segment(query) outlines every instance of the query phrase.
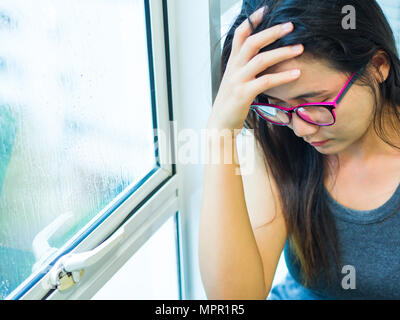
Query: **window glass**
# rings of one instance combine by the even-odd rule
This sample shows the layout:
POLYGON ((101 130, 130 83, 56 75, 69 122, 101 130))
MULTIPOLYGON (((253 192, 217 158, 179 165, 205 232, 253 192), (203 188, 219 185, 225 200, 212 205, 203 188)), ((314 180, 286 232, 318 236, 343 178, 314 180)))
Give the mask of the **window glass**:
POLYGON ((44 266, 61 247, 119 195, 127 193, 156 166, 147 36, 144 0, 34 0, 2 0, 0 4, 0 129, 0 298, 4 298, 31 274, 44 266))

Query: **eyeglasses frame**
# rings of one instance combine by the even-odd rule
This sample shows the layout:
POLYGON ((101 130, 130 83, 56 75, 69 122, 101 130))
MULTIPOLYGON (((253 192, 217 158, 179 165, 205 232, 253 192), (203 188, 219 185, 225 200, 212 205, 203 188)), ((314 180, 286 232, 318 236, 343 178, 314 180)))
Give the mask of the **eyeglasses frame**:
POLYGON ((259 103, 253 102, 250 109, 255 111, 258 116, 267 121, 276 125, 281 126, 286 126, 291 123, 292 119, 292 113, 294 112, 304 121, 311 124, 321 126, 330 126, 336 123, 336 115, 334 110, 354 83, 357 79, 364 71, 366 67, 362 67, 359 71, 354 72, 348 80, 337 96, 334 101, 330 102, 317 102, 302 104, 289 108, 277 105, 271 104, 259 103), (322 106, 326 106, 333 116, 334 119, 332 123, 328 124, 320 124, 304 119, 297 111, 297 109, 306 106, 322 106), (261 114, 257 108, 259 106, 264 106, 273 107, 285 112, 289 118, 289 123, 287 124, 277 123, 265 117, 261 114))

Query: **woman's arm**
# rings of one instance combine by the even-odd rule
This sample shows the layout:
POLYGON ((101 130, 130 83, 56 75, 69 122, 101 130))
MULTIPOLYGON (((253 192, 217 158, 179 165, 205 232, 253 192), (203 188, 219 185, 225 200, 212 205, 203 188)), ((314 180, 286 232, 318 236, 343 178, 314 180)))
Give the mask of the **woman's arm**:
MULTIPOLYGON (((241 176, 236 174, 237 164, 225 164, 222 156, 221 161, 215 164, 206 163, 204 167, 204 177, 199 239, 199 255, 201 275, 208 299, 265 299, 267 295, 267 290, 265 285, 262 261, 252 229, 245 201, 241 176)), ((237 153, 235 138, 229 135, 225 135, 219 139, 213 136, 216 147, 211 151, 224 153, 224 149, 232 147, 232 152, 237 153)))
MULTIPOLYGON (((245 138, 248 140, 254 139, 248 145, 254 145, 254 159, 250 167, 252 170, 247 169, 242 177, 244 186, 245 197, 252 228, 263 263, 265 284, 268 292, 270 291, 279 260, 287 238, 287 230, 279 196, 279 192, 275 181, 270 173, 267 165, 264 160, 264 155, 262 149, 254 137, 249 135, 245 138)), ((240 158, 248 157, 247 148, 238 154, 240 158)))
MULTIPOLYGON (((209 299, 265 299, 270 290, 276 267, 286 239, 286 232, 282 214, 276 214, 279 207, 276 203, 268 176, 260 154, 260 150, 256 148, 255 169, 243 176, 236 174, 237 165, 220 163, 216 164, 206 164, 204 168, 204 184, 200 224, 199 254, 201 274, 207 295, 209 299), (245 199, 244 184, 246 189, 245 199)), ((225 136, 225 142, 221 138, 219 146, 221 153, 225 145, 231 142, 234 146, 233 151, 238 158, 238 151, 234 142, 225 136)))
MULTIPOLYGON (((200 221, 199 250, 200 270, 207 295, 212 299, 265 299, 269 291, 276 266, 285 238, 285 230, 281 219, 277 219, 280 215, 273 201, 266 199, 276 199, 267 195, 271 190, 269 179, 261 180, 254 176, 246 183, 251 190, 256 190, 266 195, 249 200, 249 206, 258 210, 248 209, 245 198, 242 177, 237 172, 238 165, 224 163, 222 156, 219 163, 205 163, 204 170, 203 195, 200 221), (270 223, 253 230, 250 216, 259 212, 266 214, 266 221, 270 223)), ((293 81, 301 75, 299 70, 271 73, 257 76, 273 65, 301 54, 303 47, 298 51, 291 46, 283 47, 260 53, 260 49, 291 32, 294 27, 293 23, 277 25, 253 34, 253 29, 261 23, 268 8, 261 7, 235 29, 230 53, 207 127, 230 132, 230 138, 220 139, 215 150, 211 150, 211 154, 222 152, 231 145, 235 159, 238 155, 235 142, 236 136, 235 129, 242 129, 249 112, 250 107, 256 96, 267 90, 293 81)))

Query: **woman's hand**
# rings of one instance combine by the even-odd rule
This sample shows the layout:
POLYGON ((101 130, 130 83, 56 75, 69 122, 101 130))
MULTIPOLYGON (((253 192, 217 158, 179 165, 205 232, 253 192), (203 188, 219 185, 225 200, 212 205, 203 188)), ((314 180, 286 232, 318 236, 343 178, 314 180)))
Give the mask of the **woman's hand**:
MULTIPOLYGON (((299 77, 300 73, 299 69, 276 73, 271 73, 262 75, 257 78, 256 76, 275 64, 295 57, 302 53, 304 48, 301 44, 296 47, 300 50, 295 50, 294 46, 282 47, 258 54, 262 48, 270 44, 289 33, 293 30, 293 25, 290 21, 288 24, 280 24, 251 35, 251 29, 247 18, 243 23, 239 25, 235 31, 232 44, 232 50, 227 65, 208 123, 207 127, 210 128, 237 130, 238 132, 242 129, 252 103, 257 95, 267 90, 295 80, 299 77)), ((261 23, 263 14, 264 6, 253 13, 250 18, 255 28, 261 23)))

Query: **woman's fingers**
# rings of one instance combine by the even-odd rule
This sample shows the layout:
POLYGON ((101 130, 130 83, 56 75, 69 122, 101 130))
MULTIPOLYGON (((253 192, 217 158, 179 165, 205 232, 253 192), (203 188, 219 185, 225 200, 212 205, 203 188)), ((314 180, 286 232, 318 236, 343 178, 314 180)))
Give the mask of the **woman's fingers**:
MULTIPOLYGON (((301 44, 300 51, 296 52, 289 47, 285 47, 267 51, 259 54, 260 50, 292 31, 294 27, 293 23, 281 24, 272 27, 252 35, 252 27, 247 19, 237 27, 233 38, 232 49, 220 86, 218 93, 213 106, 212 122, 220 128, 242 128, 252 102, 257 95, 269 89, 288 83, 297 79, 300 74, 294 75, 291 71, 285 72, 261 75, 266 70, 271 66, 283 61, 294 57, 301 53, 304 49, 301 44), (229 113, 229 117, 225 116, 229 113)), ((250 20, 256 29, 263 20, 265 8, 261 8, 250 16, 250 20)))
POLYGON ((268 68, 283 61, 293 58, 303 53, 304 47, 302 44, 297 44, 299 45, 282 47, 268 51, 260 53, 253 58, 242 70, 243 74, 244 80, 248 80, 253 79, 268 68))
POLYGON ((256 79, 246 83, 247 88, 246 88, 251 95, 256 96, 265 91, 272 88, 291 82, 295 80, 300 76, 301 72, 298 68, 293 70, 285 71, 284 72, 267 74, 260 77, 256 79))
POLYGON ((243 44, 238 57, 239 63, 240 65, 244 65, 248 63, 252 58, 258 54, 261 49, 265 47, 288 34, 293 30, 293 23, 289 22, 290 23, 276 25, 272 27, 259 32, 247 38, 247 39, 243 44))
MULTIPOLYGON (((237 54, 240 50, 243 44, 250 35, 251 35, 252 31, 249 21, 247 19, 241 23, 235 30, 234 36, 232 42, 232 52, 233 54, 237 54)), ((249 17, 252 23, 255 28, 262 22, 263 15, 268 9, 268 7, 261 7, 256 11, 252 14, 249 17)))

